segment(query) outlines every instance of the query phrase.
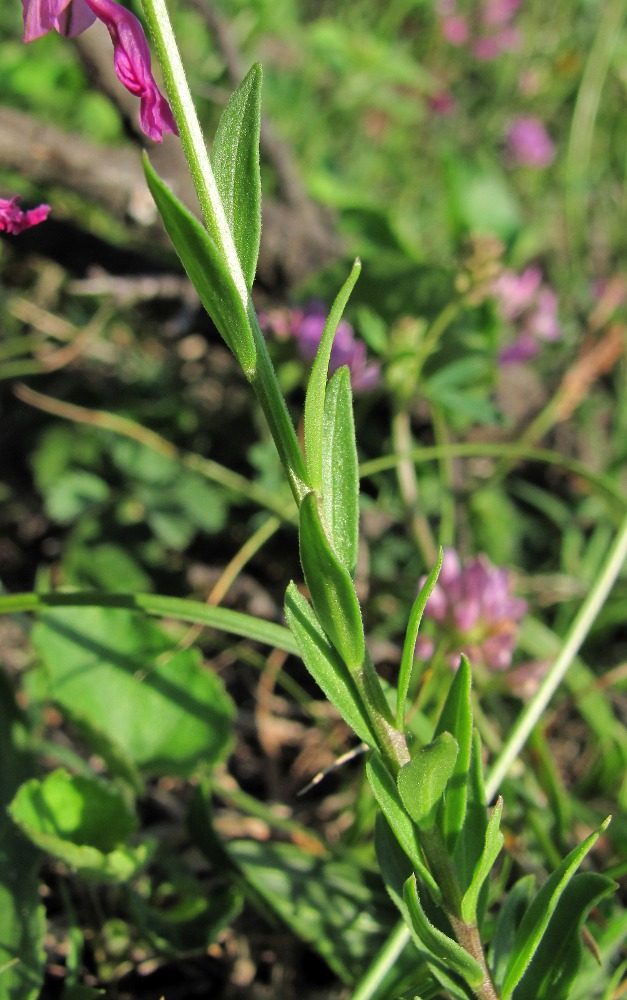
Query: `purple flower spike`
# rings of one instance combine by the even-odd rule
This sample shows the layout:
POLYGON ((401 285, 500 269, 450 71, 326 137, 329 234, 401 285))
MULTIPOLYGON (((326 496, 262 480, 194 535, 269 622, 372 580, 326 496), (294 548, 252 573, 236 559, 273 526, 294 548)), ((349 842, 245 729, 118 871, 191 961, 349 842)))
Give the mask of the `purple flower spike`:
MULTIPOLYGON (((526 611, 526 602, 513 596, 511 578, 504 569, 493 566, 484 555, 468 561, 462 566, 454 550, 446 549, 439 579, 426 604, 424 618, 436 623, 438 638, 444 639, 447 656, 453 666, 457 666, 462 652, 475 664, 482 664, 491 671, 506 670, 511 664, 519 624, 526 611)), ((432 655, 435 645, 433 637, 420 635, 415 651, 422 659, 432 655)))
POLYGON ((54 29, 63 35, 73 37, 85 30, 97 19, 101 20, 109 31, 114 47, 114 63, 116 74, 124 86, 134 95, 140 97, 140 122, 142 130, 152 141, 162 141, 164 131, 178 135, 178 130, 168 103, 159 90, 152 74, 150 52, 142 26, 133 14, 114 0, 22 0, 24 16, 24 41, 29 42, 54 29))
POLYGON ((14 235, 18 235, 27 229, 39 224, 47 219, 51 207, 45 204, 24 212, 18 206, 18 195, 8 200, 0 198, 0 230, 14 235))
POLYGON ((506 134, 506 145, 509 162, 514 165, 528 166, 540 169, 548 167, 554 161, 556 152, 554 144, 540 120, 532 116, 521 116, 516 118, 511 122, 506 134))

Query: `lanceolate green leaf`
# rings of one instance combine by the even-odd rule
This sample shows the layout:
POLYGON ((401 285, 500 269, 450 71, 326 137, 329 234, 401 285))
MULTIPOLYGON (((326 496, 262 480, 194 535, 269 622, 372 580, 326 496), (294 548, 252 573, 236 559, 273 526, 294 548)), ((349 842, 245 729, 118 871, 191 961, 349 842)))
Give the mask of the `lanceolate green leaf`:
POLYGON ((560 899, 541 943, 523 977, 514 992, 514 1000, 566 1000, 577 975, 583 953, 582 927, 589 910, 605 896, 615 891, 618 885, 606 876, 593 872, 582 872, 574 875, 560 899))
POLYGON ((398 842, 407 855, 414 869, 427 885, 430 893, 436 903, 441 902, 441 892, 424 862, 416 828, 405 809, 393 779, 380 754, 374 751, 370 756, 366 766, 366 773, 377 802, 398 842))
POLYGON ((502 1000, 509 1000, 539 947, 547 927, 563 893, 584 858, 610 823, 608 818, 599 828, 570 853, 538 892, 529 907, 522 920, 513 945, 511 958, 505 976, 501 993, 502 1000))
POLYGON ((194 216, 175 196, 154 171, 148 159, 144 155, 144 168, 148 185, 169 236, 179 257, 203 304, 224 340, 237 359, 248 379, 252 379, 255 371, 256 353, 246 307, 231 276, 221 253, 202 225, 194 216))
POLYGON ((300 507, 300 524, 299 537, 301 562, 316 614, 328 637, 350 670, 356 672, 361 670, 365 656, 365 641, 359 604, 351 577, 331 546, 321 519, 316 496, 310 492, 304 498, 300 507))
POLYGON ((211 161, 220 197, 234 241, 249 291, 255 277, 261 230, 261 184, 259 158, 262 71, 260 64, 255 64, 231 97, 220 119, 211 150, 211 161))
POLYGON ((435 730, 435 737, 444 732, 449 732, 454 736, 459 748, 454 770, 447 787, 440 814, 440 822, 449 853, 453 852, 457 838, 463 825, 466 811, 467 795, 467 780, 471 754, 472 732, 471 677, 471 669, 467 658, 462 655, 460 665, 454 677, 435 730))
POLYGON ((349 369, 343 367, 336 372, 328 384, 325 401, 323 437, 323 474, 322 497, 324 518, 329 531, 332 544, 338 556, 350 574, 354 573, 357 559, 359 524, 359 478, 349 369))
POLYGON ((363 742, 372 747, 376 746, 377 741, 359 694, 347 667, 329 641, 306 598, 299 591, 292 582, 287 589, 285 601, 285 613, 288 624, 293 633, 302 658, 307 668, 326 696, 363 742))
POLYGON ((497 914, 490 946, 489 961, 494 979, 498 986, 502 983, 508 963, 512 954, 513 945, 517 931, 534 894, 535 880, 535 875, 526 875, 518 880, 509 890, 500 906, 497 914))
POLYGON ((323 485, 323 429, 325 396, 329 364, 334 337, 348 299, 360 273, 361 265, 360 261, 356 260, 349 276, 337 296, 330 311, 312 369, 306 394, 304 418, 304 426, 305 446, 310 484, 313 490, 320 493, 323 485))
POLYGON ((469 924, 476 922, 477 905, 480 891, 494 864, 503 844, 504 837, 499 827, 503 808, 503 799, 499 796, 487 826, 484 850, 475 871, 470 885, 463 897, 461 911, 462 918, 469 924))
POLYGON ((440 549, 436 565, 427 578, 411 609, 404 644, 399 675, 397 695, 396 725, 399 730, 403 730, 404 726, 405 705, 410 684, 412 671, 415 655, 415 649, 419 628, 427 601, 434 587, 441 568, 443 555, 442 549, 440 549))
POLYGON ((102 591, 68 592, 28 593, 0 595, 0 615, 24 612, 41 612, 51 608, 80 607, 122 608, 143 615, 172 618, 201 625, 272 646, 293 653, 298 653, 298 647, 290 631, 283 626, 236 611, 182 598, 176 598, 154 594, 118 594, 102 591))
MULTIPOLYGON (((485 790, 483 779, 483 766, 481 742, 478 732, 475 728, 472 735, 471 752, 467 777, 465 815, 462 829, 456 840, 453 858, 463 893, 470 885, 484 850, 488 819, 485 790)), ((484 890, 479 896, 477 922, 481 926, 486 894, 484 890)))
POLYGON ((415 755, 399 772, 397 779, 398 789, 407 812, 421 830, 429 830, 433 827, 438 806, 444 791, 453 773, 458 751, 456 740, 450 733, 442 733, 431 743, 424 747, 419 748, 415 755))
POLYGON ((422 907, 417 888, 416 878, 413 874, 407 881, 404 888, 404 900, 409 912, 415 932, 424 945, 434 956, 442 961, 447 968, 461 976, 471 987, 475 988, 481 985, 484 975, 480 965, 464 948, 433 925, 428 919, 422 907))

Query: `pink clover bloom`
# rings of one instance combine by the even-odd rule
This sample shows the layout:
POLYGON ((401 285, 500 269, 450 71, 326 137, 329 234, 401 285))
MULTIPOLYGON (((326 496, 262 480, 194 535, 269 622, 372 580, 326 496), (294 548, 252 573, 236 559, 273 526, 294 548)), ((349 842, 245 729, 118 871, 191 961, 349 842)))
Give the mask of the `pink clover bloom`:
POLYGON ((529 166, 538 169, 543 169, 551 165, 555 158, 556 152, 554 144, 541 121, 533 116, 519 116, 510 123, 506 136, 506 145, 508 160, 513 165, 529 166))
MULTIPOLYGON (((512 579, 505 569, 493 566, 485 556, 481 555, 462 564, 454 550, 446 548, 439 579, 426 604, 424 618, 436 623, 438 636, 445 638, 450 663, 456 667, 463 652, 473 663, 484 664, 490 671, 503 671, 511 665, 519 624, 527 609, 526 601, 512 596, 512 579)), ((416 647, 417 655, 425 659, 431 656, 436 645, 432 637, 420 635, 416 647)))

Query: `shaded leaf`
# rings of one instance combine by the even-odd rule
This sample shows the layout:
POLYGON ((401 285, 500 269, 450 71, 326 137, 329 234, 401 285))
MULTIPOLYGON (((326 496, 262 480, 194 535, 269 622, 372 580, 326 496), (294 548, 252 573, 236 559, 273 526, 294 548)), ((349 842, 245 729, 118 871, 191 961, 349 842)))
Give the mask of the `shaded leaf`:
POLYGON ((137 874, 147 863, 156 844, 145 842, 133 848, 125 843, 137 825, 135 818, 118 792, 98 781, 81 776, 73 776, 61 769, 51 773, 43 780, 33 778, 21 786, 8 809, 13 820, 33 843, 43 850, 59 858, 82 874, 107 881, 125 881, 137 874))
POLYGON ((611 879, 595 872, 577 873, 568 884, 560 898, 541 943, 523 977, 513 993, 514 1000, 566 1000, 576 977, 583 955, 582 927, 590 909, 605 896, 615 891, 618 885, 611 879))
POLYGON ((525 914, 518 929, 501 991, 502 1000, 509 1000, 537 950, 562 895, 578 867, 609 823, 609 818, 604 823, 569 854, 538 892, 525 914))
POLYGON ((404 898, 414 929, 427 951, 443 962, 446 968, 462 977, 471 988, 475 988, 483 982, 483 970, 477 961, 455 941, 432 924, 428 919, 422 907, 417 888, 416 879, 413 874, 407 881, 404 888, 404 898))
POLYGON ((352 983, 361 975, 371 958, 384 943, 392 927, 393 913, 378 876, 345 859, 338 860, 331 855, 322 857, 311 854, 293 844, 246 841, 232 841, 225 845, 245 877, 292 931, 318 951, 344 982, 352 983))
POLYGON ((47 611, 33 629, 33 642, 39 653, 47 681, 47 696, 62 708, 66 706, 78 724, 82 718, 113 741, 144 773, 189 775, 202 763, 213 764, 225 756, 230 746, 234 707, 219 678, 203 668, 198 650, 173 650, 173 640, 157 625, 130 611, 110 608, 70 608, 47 611))

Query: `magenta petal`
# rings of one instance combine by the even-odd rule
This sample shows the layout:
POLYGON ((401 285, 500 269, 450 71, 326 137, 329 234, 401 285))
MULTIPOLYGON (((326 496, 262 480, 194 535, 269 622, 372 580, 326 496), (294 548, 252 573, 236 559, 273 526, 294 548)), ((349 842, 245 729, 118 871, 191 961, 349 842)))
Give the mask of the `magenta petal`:
POLYGON ((142 26, 133 14, 114 0, 84 0, 95 16, 105 24, 113 41, 115 70, 119 79, 130 92, 140 98, 140 123, 143 132, 154 141, 162 141, 164 131, 178 135, 178 130, 168 103, 159 90, 152 74, 150 52, 142 26))
POLYGON ((0 231, 4 231, 17 236, 25 230, 45 221, 50 211, 50 207, 43 204, 34 209, 24 212, 18 207, 18 197, 16 196, 8 200, 0 198, 0 231))
POLYGON ((89 8, 84 0, 22 0, 24 23, 24 29, 23 38, 24 42, 30 42, 54 30, 67 37, 73 37, 81 33, 93 24, 96 19, 95 15, 89 8))

